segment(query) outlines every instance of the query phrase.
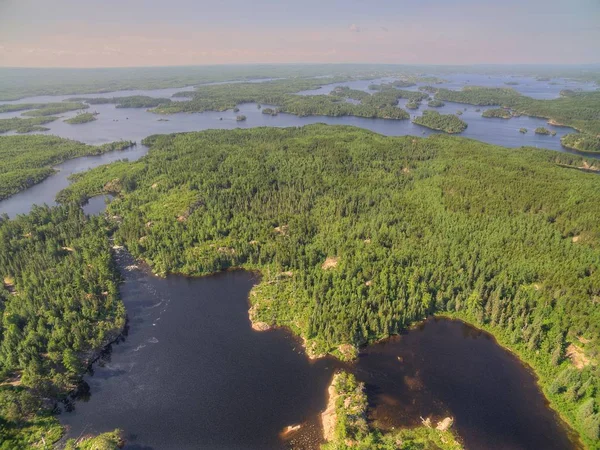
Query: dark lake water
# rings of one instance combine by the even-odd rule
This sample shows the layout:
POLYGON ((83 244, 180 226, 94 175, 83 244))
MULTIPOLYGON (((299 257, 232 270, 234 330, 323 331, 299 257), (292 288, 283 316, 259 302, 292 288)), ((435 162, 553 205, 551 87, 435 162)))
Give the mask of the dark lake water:
MULTIPOLYGON (((257 333, 250 328, 247 301, 249 290, 259 280, 250 272, 236 271, 195 279, 176 276, 161 279, 129 266, 134 262, 123 250, 117 258, 125 279, 120 290, 129 315, 129 332, 125 341, 113 347, 111 355, 94 366, 94 374, 84 377, 90 388, 89 399, 74 401, 74 411, 61 413, 60 421, 69 427, 69 436, 107 431, 116 428, 124 429, 128 449, 254 449, 317 448, 321 435, 318 417, 326 405, 326 392, 333 373, 344 365, 331 359, 309 361, 297 340, 283 329, 257 333), (286 426, 302 424, 300 430, 287 441, 279 436, 286 426)), ((457 321, 430 320, 404 335, 364 349, 356 363, 344 367, 366 383, 371 405, 370 419, 385 429, 419 424, 422 416, 435 420, 449 415, 455 418, 455 427, 468 449, 510 450, 567 449, 574 448, 537 388, 533 376, 510 354, 497 345, 489 336, 457 321)))
POLYGON ((86 215, 95 215, 99 214, 105 210, 108 203, 110 203, 115 196, 109 194, 107 195, 99 195, 91 198, 81 207, 86 215))
POLYGON ((454 427, 467 449, 529 450, 564 450, 576 448, 541 394, 533 376, 516 357, 498 345, 492 336, 459 321, 444 319, 428 319, 412 331, 366 348, 361 354, 355 368, 356 376, 367 384, 367 390, 372 407, 370 417, 380 428, 387 429, 419 425, 422 418, 431 417, 434 424, 447 415, 455 418, 454 427))
POLYGON ((316 416, 326 405, 325 393, 336 366, 335 361, 325 359, 312 362, 305 357, 299 342, 283 329, 261 333, 251 330, 247 302, 249 289, 258 281, 254 274, 240 271, 195 279, 173 276, 163 279, 154 277, 141 270, 123 269, 134 262, 122 252, 118 258, 125 280, 120 290, 129 316, 129 334, 124 343, 114 346, 109 360, 95 365, 94 375, 85 377, 92 393, 87 401, 76 401, 74 412, 62 412, 60 421, 70 427, 69 436, 107 431, 116 428, 124 429, 129 449, 267 449, 286 448, 279 434, 289 425, 304 424, 302 436, 296 436, 310 449, 317 445, 320 435, 316 416))

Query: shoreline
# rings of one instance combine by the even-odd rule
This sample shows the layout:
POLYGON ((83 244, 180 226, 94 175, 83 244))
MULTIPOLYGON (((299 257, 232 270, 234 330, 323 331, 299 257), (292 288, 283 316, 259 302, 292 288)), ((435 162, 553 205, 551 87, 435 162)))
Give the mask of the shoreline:
POLYGON ((449 320, 455 320, 463 323, 479 331, 486 333, 493 338, 494 343, 512 355, 523 367, 528 372, 534 377, 535 383, 543 397, 547 406, 556 416, 558 424, 563 427, 575 447, 576 450, 586 449, 587 448, 578 431, 572 426, 570 422, 561 411, 556 408, 553 401, 549 398, 540 382, 540 376, 532 365, 515 350, 509 347, 506 343, 502 342, 496 334, 491 329, 482 327, 467 320, 466 318, 446 313, 441 313, 432 315, 414 324, 417 325, 423 323, 429 318, 437 318, 449 320))

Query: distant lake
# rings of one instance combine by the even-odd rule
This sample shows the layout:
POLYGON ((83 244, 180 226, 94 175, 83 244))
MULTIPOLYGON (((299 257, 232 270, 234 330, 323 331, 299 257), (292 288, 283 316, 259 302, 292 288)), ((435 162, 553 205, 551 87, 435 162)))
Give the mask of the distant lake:
POLYGON ((129 315, 129 333, 124 343, 113 345, 112 353, 94 366, 94 374, 85 377, 90 396, 74 402, 74 410, 58 416, 68 428, 70 437, 123 428, 128 449, 256 449, 317 449, 321 438, 319 415, 326 405, 327 387, 335 371, 344 368, 366 382, 370 405, 370 419, 383 429, 420 424, 421 417, 431 417, 434 421, 450 415, 455 419, 455 428, 468 449, 507 450, 566 450, 575 448, 540 393, 530 372, 488 335, 460 322, 442 319, 430 320, 403 335, 363 349, 356 364, 345 364, 329 358, 311 361, 306 357, 298 340, 283 329, 257 333, 250 328, 247 299, 251 286, 260 280, 250 272, 233 271, 202 278, 169 277, 160 279, 142 270, 132 268, 133 259, 121 250, 117 259, 125 280, 121 287, 121 294, 129 315), (288 425, 301 425, 300 430, 283 440, 281 433, 288 425))
MULTIPOLYGON (((276 116, 263 114, 256 103, 239 104, 239 113, 229 110, 221 112, 209 111, 201 113, 180 113, 168 115, 153 114, 142 108, 116 108, 113 104, 91 105, 89 110, 98 112, 97 120, 82 124, 66 124, 64 120, 77 114, 73 112, 63 114, 59 120, 43 125, 51 129, 45 133, 96 145, 123 139, 139 142, 149 135, 217 129, 250 128, 263 126, 288 127, 319 123, 357 126, 386 136, 428 136, 439 132, 414 124, 409 120, 391 120, 362 118, 350 116, 340 117, 315 116, 303 117, 281 113, 276 116), (244 114, 248 120, 241 122, 235 121, 238 114, 244 114)), ((508 119, 484 118, 480 115, 486 108, 448 102, 442 108, 428 108, 424 102, 418 111, 409 110, 412 119, 427 109, 434 109, 445 114, 454 114, 458 111, 462 112, 461 119, 468 123, 468 128, 459 135, 489 143, 509 147, 530 146, 568 152, 560 144, 560 137, 574 131, 570 128, 548 125, 546 120, 524 116, 508 119), (533 130, 541 125, 557 132, 556 136, 534 134, 533 130), (528 134, 519 133, 519 128, 528 128, 528 134)), ((89 156, 66 162, 58 166, 60 172, 41 183, 4 201, 0 201, 0 214, 6 213, 11 217, 19 213, 27 213, 33 204, 54 204, 55 195, 68 185, 67 175, 124 158, 131 160, 139 159, 148 149, 139 145, 134 149, 112 152, 99 156, 89 156)), ((565 80, 555 80, 553 84, 522 77, 491 77, 480 75, 464 74, 445 77, 449 82, 435 86, 458 89, 465 85, 484 85, 505 87, 504 82, 512 81, 520 83, 513 87, 526 95, 555 98, 564 88, 591 90, 596 86, 565 80)), ((153 97, 170 97, 177 92, 193 90, 194 87, 151 90, 136 90, 84 95, 80 97, 118 97, 134 95, 145 95, 153 97)), ((370 84, 390 82, 392 78, 371 79, 329 84, 315 90, 299 92, 299 95, 327 94, 339 85, 367 91, 370 84)), ((74 95, 32 97, 6 103, 18 103, 62 101, 74 95)), ((22 112, 0 113, 0 118, 19 117, 22 112)), ((404 108, 408 100, 400 99, 399 106, 404 108)), ((264 82, 270 79, 257 79, 250 82, 264 82)), ((597 155, 586 155, 587 158, 597 158, 597 155)), ((175 98, 180 101, 187 101, 184 97, 175 98)), ((276 107, 273 105, 262 105, 262 107, 276 107)), ((408 89, 416 90, 418 85, 408 89)))

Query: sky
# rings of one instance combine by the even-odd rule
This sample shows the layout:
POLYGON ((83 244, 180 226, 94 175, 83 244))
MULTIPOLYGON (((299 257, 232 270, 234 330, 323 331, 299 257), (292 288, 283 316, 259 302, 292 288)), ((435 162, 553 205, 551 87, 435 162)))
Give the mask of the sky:
POLYGON ((243 0, 0 0, 0 66, 17 67, 102 67, 311 62, 340 63, 350 62, 416 64, 575 64, 600 62, 600 0, 243 0))

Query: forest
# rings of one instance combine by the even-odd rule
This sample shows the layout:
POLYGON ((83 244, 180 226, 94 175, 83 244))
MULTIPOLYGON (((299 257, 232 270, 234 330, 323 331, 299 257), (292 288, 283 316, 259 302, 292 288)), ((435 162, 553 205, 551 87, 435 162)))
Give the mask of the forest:
POLYGON ((453 114, 447 114, 443 115, 436 111, 430 110, 425 110, 422 115, 413 119, 413 123, 432 129, 443 131, 450 134, 462 133, 467 127, 467 123, 462 120, 453 114))
POLYGON ((35 131, 47 131, 48 128, 41 126, 59 119, 59 117, 53 116, 39 116, 41 117, 21 118, 17 117, 13 118, 0 119, 0 134, 2 134, 10 131, 14 131, 18 133, 23 134, 35 131))
POLYGON ((465 87, 460 92, 447 89, 438 89, 435 98, 442 100, 481 106, 500 106, 510 108, 519 114, 550 119, 556 124, 575 128, 580 131, 594 135, 600 134, 600 90, 587 92, 571 92, 556 99, 546 100, 533 99, 522 95, 510 88, 465 87))
POLYGON ((52 116, 63 113, 72 111, 81 110, 89 108, 89 105, 79 102, 60 102, 58 103, 51 103, 36 105, 37 107, 34 109, 25 111, 22 115, 23 116, 37 117, 42 116, 52 116))
POLYGON ((35 207, 30 214, 18 216, 14 221, 4 217, 0 218, 0 274, 2 281, 0 292, 0 449, 51 448, 53 443, 62 436, 62 428, 52 413, 53 401, 64 396, 73 389, 97 350, 117 337, 125 324, 125 310, 117 292, 119 276, 112 259, 109 237, 112 227, 105 219, 96 217, 87 219, 77 204, 63 207, 35 207))
POLYGON ((42 116, 50 116, 70 111, 89 108, 88 106, 80 102, 70 102, 38 103, 30 103, 4 104, 0 105, 0 113, 10 112, 27 111, 22 115, 35 117, 42 116))
POLYGON ((80 97, 75 97, 67 100, 73 102, 84 102, 89 105, 106 104, 114 104, 118 108, 150 108, 165 104, 169 104, 171 100, 167 98, 158 98, 138 95, 136 96, 112 97, 98 97, 94 98, 80 97))
POLYGON ((86 123, 97 120, 96 117, 99 113, 80 113, 64 121, 65 123, 74 124, 79 124, 86 123))
POLYGON ((357 382, 355 376, 344 371, 334 375, 329 393, 331 394, 329 401, 333 403, 331 412, 325 411, 334 417, 332 430, 327 431, 327 442, 321 446, 322 450, 348 450, 352 449, 367 450, 410 450, 427 449, 450 450, 462 450, 462 446, 450 430, 438 430, 431 426, 422 425, 418 427, 390 432, 383 434, 368 424, 367 415, 368 402, 364 384, 357 382))
POLYGON ((495 108, 491 109, 488 109, 484 111, 483 110, 482 117, 489 118, 496 118, 509 119, 513 117, 513 113, 508 109, 502 108, 495 108))
POLYGON ((537 127, 534 131, 535 134, 544 135, 548 135, 555 136, 556 134, 556 132, 552 130, 550 130, 544 127, 537 127))
MULTIPOLYGON (((200 112, 209 110, 222 111, 235 108, 237 104, 254 102, 259 104, 274 105, 263 109, 263 113, 268 114, 275 110, 300 116, 322 115, 335 117, 348 115, 360 117, 403 120, 409 118, 408 113, 397 106, 399 99, 406 98, 418 105, 423 100, 429 97, 427 93, 397 89, 391 84, 376 85, 375 93, 371 94, 344 86, 336 87, 329 95, 294 95, 298 92, 322 87, 322 79, 293 80, 278 80, 260 83, 237 83, 202 86, 193 91, 186 91, 174 95, 190 97, 190 101, 165 103, 151 110, 153 112, 167 114, 178 112, 200 112), (350 103, 348 99, 354 100, 359 103, 350 103)), ((339 82, 339 79, 331 79, 328 83, 339 82)))
POLYGON ((600 381, 597 362, 600 349, 600 231, 599 176, 579 170, 587 165, 580 156, 530 148, 509 149, 439 134, 428 138, 386 137, 355 128, 314 125, 301 128, 213 131, 151 137, 144 141, 152 150, 142 161, 114 163, 76 176, 73 184, 59 195, 62 202, 80 202, 103 191, 119 195, 107 209, 122 220, 114 238, 150 265, 156 274, 204 275, 232 267, 261 270, 263 279, 250 298, 258 321, 286 326, 306 340, 309 354, 338 353, 340 344, 364 345, 394 334, 430 314, 452 315, 488 330, 535 369, 541 386, 553 407, 578 431, 589 448, 600 449, 600 381))
POLYGON ((123 141, 95 146, 83 144, 79 142, 54 136, 40 135, 32 135, 30 136, 0 136, 0 200, 8 197, 31 186, 40 182, 47 177, 54 173, 53 166, 66 160, 80 156, 98 155, 107 151, 126 149, 134 143, 123 141))
POLYGON ((596 136, 590 134, 582 133, 569 133, 571 134, 564 135, 561 139, 561 144, 563 147, 581 152, 594 153, 600 153, 600 135, 596 136))

